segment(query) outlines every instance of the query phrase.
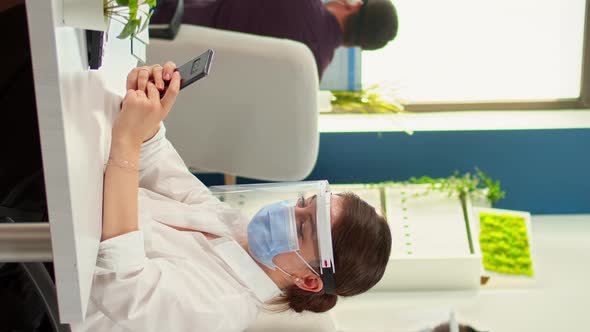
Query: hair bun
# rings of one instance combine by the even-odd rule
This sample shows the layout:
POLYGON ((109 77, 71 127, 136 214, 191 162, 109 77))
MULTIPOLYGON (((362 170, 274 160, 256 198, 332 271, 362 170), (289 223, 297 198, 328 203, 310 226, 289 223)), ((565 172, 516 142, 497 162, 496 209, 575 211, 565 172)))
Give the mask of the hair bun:
POLYGON ((319 313, 326 312, 335 306, 337 302, 338 296, 331 294, 326 294, 322 291, 314 293, 303 290, 296 286, 292 286, 287 289, 287 296, 289 299, 289 307, 297 312, 308 311, 319 313))

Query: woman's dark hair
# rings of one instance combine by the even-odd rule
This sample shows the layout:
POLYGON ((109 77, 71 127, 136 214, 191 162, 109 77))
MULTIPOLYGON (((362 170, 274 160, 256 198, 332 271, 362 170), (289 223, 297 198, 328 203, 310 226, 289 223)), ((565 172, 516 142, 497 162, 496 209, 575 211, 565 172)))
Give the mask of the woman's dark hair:
POLYGON ((391 0, 365 0, 365 2, 358 12, 349 16, 344 23, 343 42, 344 46, 358 46, 365 50, 374 50, 382 48, 396 37, 398 29, 398 18, 396 10, 391 0))
POLYGON ((324 312, 335 306, 338 296, 352 296, 365 292, 374 286, 383 276, 390 255, 392 243, 391 233, 385 218, 377 213, 373 207, 361 199, 355 193, 340 193, 342 210, 341 220, 335 224, 332 230, 333 249, 336 272, 334 276, 337 295, 325 294, 323 290, 317 293, 305 291, 294 285, 287 288, 282 296, 272 301, 270 305, 283 305, 284 309, 290 308, 297 312, 301 312, 305 310, 315 312, 324 312))

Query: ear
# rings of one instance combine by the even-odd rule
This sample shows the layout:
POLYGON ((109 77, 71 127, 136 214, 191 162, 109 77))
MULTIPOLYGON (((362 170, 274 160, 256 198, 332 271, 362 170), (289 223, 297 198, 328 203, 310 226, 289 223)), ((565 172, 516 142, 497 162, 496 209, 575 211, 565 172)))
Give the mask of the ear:
POLYGON ((312 273, 311 274, 295 280, 294 284, 301 289, 311 292, 318 292, 322 290, 323 288, 323 283, 320 277, 312 273))

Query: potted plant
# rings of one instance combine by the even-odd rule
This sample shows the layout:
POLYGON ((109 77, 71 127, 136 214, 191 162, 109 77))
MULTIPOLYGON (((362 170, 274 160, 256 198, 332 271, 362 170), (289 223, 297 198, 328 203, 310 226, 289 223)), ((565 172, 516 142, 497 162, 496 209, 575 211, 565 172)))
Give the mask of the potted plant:
POLYGON ((150 18, 156 4, 156 0, 103 0, 103 16, 106 21, 106 25, 99 30, 90 28, 86 32, 89 69, 98 69, 102 64, 103 47, 107 41, 104 33, 109 20, 113 20, 119 22, 124 26, 117 38, 122 39, 128 38, 133 39, 148 26, 150 18))
POLYGON ((404 110, 402 105, 392 100, 387 100, 383 94, 383 89, 376 85, 366 89, 358 91, 332 91, 332 101, 331 101, 333 112, 342 113, 402 113, 404 110))
POLYGON ((122 39, 129 38, 133 38, 147 27, 156 4, 156 0, 104 0, 104 13, 105 17, 118 21, 124 25, 123 31, 116 37, 122 39), (149 7, 147 11, 143 8, 149 7))
POLYGON ((63 0, 63 20, 65 25, 95 31, 106 31, 108 27, 110 18, 121 22, 125 25, 124 31, 118 37, 123 38, 133 37, 147 27, 151 13, 156 5, 156 0, 63 0), (149 7, 147 11, 143 8, 149 7))

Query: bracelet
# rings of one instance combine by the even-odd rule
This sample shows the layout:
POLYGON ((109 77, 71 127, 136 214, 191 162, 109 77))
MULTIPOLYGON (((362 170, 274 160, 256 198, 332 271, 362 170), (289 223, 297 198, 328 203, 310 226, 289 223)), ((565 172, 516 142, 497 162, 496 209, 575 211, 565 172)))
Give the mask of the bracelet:
POLYGON ((105 165, 106 166, 113 166, 130 171, 138 172, 138 167, 134 164, 126 160, 116 160, 112 158, 109 158, 109 159, 105 165))

